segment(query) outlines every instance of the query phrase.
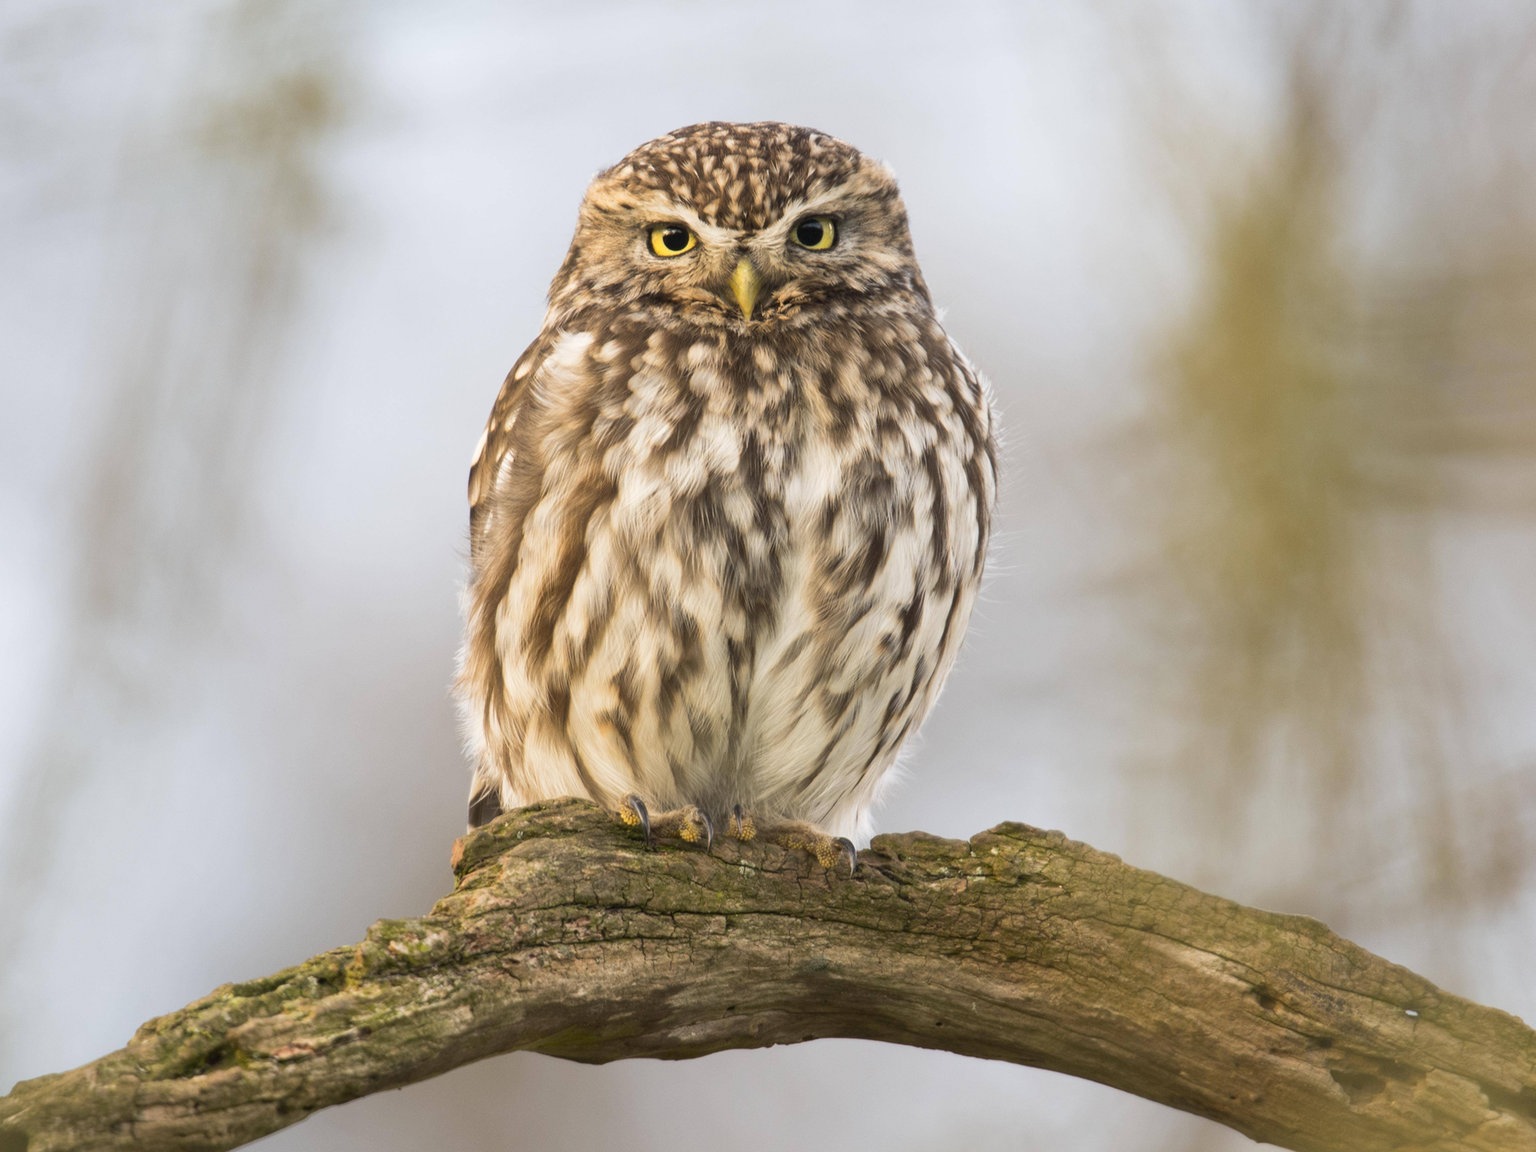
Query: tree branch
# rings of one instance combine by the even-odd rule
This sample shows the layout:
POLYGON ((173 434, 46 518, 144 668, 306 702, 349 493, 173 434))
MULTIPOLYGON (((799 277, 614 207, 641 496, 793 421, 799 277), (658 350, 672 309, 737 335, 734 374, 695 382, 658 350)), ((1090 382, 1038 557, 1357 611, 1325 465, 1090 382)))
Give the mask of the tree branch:
POLYGON ((433 1076, 492 1054, 525 1049, 592 1063, 639 1056, 675 1058, 833 1036, 875 1039, 1022 1063, 1088 1078, 1221 1122, 1256 1139, 1299 1150, 1536 1150, 1536 1035, 1514 1017, 1460 999, 1336 936, 1315 920, 1254 910, 1192 889, 1055 834, 1007 823, 964 842, 913 834, 877 837, 854 878, 830 874, 771 845, 717 844, 712 854, 680 847, 647 852, 590 803, 567 801, 516 811, 456 846, 457 889, 422 919, 377 922, 360 945, 330 951, 268 978, 224 986, 191 1006, 144 1024, 124 1049, 74 1071, 23 1082, 0 1102, 0 1152, 70 1149, 229 1149, 286 1126, 321 1108, 433 1076))

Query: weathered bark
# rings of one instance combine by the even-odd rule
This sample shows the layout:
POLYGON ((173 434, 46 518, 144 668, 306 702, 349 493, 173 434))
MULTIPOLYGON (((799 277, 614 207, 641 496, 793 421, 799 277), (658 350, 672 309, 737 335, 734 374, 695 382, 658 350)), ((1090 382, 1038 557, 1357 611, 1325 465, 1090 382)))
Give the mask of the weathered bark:
POLYGON ((1462 1000, 1336 936, 1315 920, 1254 910, 1200 892, 1054 834, 1007 823, 963 843, 916 834, 877 837, 855 878, 831 874, 769 845, 717 844, 713 853, 678 846, 647 853, 593 805, 572 801, 519 810, 460 842, 457 889, 422 919, 378 922, 360 945, 330 951, 268 978, 225 986, 186 1008, 143 1025, 124 1049, 71 1072, 24 1082, 0 1102, 0 1152, 70 1149, 228 1149, 334 1104, 419 1080, 495 1053, 525 1049, 592 1063, 637 1056, 676 1058, 832 1036, 872 1038, 1033 1065, 1097 1080, 1292 1149, 1536 1150, 1536 1034, 1509 1015, 1462 1000))

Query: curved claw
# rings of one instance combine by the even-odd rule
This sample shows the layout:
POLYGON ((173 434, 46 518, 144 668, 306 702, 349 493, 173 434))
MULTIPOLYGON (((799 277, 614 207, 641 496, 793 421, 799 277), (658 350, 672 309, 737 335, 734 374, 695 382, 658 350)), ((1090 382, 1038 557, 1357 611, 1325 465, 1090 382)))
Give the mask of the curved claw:
POLYGON ((701 819, 704 827, 706 851, 712 850, 712 845, 714 833, 712 822, 708 814, 701 809, 699 813, 701 819))
POLYGON ((853 875, 857 866, 857 851, 851 841, 845 837, 838 837, 834 842, 841 856, 847 859, 849 876, 853 875))
POLYGON ((757 835, 757 828, 753 816, 743 808, 742 804, 735 804, 733 808, 732 814, 727 823, 727 832, 733 838, 743 842, 754 840, 757 835))
POLYGON ((625 797, 620 815, 633 815, 634 821, 626 819, 626 823, 638 824, 642 831, 645 845, 650 848, 653 844, 653 839, 648 809, 642 799, 637 795, 632 794, 625 797))

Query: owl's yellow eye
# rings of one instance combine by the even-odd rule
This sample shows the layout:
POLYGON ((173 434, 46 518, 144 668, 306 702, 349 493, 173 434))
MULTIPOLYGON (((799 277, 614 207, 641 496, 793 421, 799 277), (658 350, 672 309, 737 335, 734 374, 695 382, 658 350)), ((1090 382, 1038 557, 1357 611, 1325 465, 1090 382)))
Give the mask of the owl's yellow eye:
POLYGON ((673 257, 683 254, 695 247, 697 243, 697 236, 683 225, 672 223, 653 225, 649 232, 649 242, 652 252, 659 257, 673 257))
POLYGON ((805 218, 795 226, 792 235, 795 243, 803 248, 814 251, 824 251, 833 247, 836 240, 836 228, 832 218, 823 216, 805 218))

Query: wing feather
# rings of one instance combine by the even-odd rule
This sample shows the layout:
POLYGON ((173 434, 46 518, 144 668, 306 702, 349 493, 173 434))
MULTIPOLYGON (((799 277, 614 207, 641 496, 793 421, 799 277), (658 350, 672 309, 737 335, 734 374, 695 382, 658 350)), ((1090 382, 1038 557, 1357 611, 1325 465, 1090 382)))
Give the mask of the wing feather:
POLYGON ((552 341, 542 336, 524 351, 506 377, 493 407, 471 464, 468 480, 471 557, 476 567, 492 526, 493 495, 498 477, 513 463, 513 432, 528 386, 550 349, 552 341))

